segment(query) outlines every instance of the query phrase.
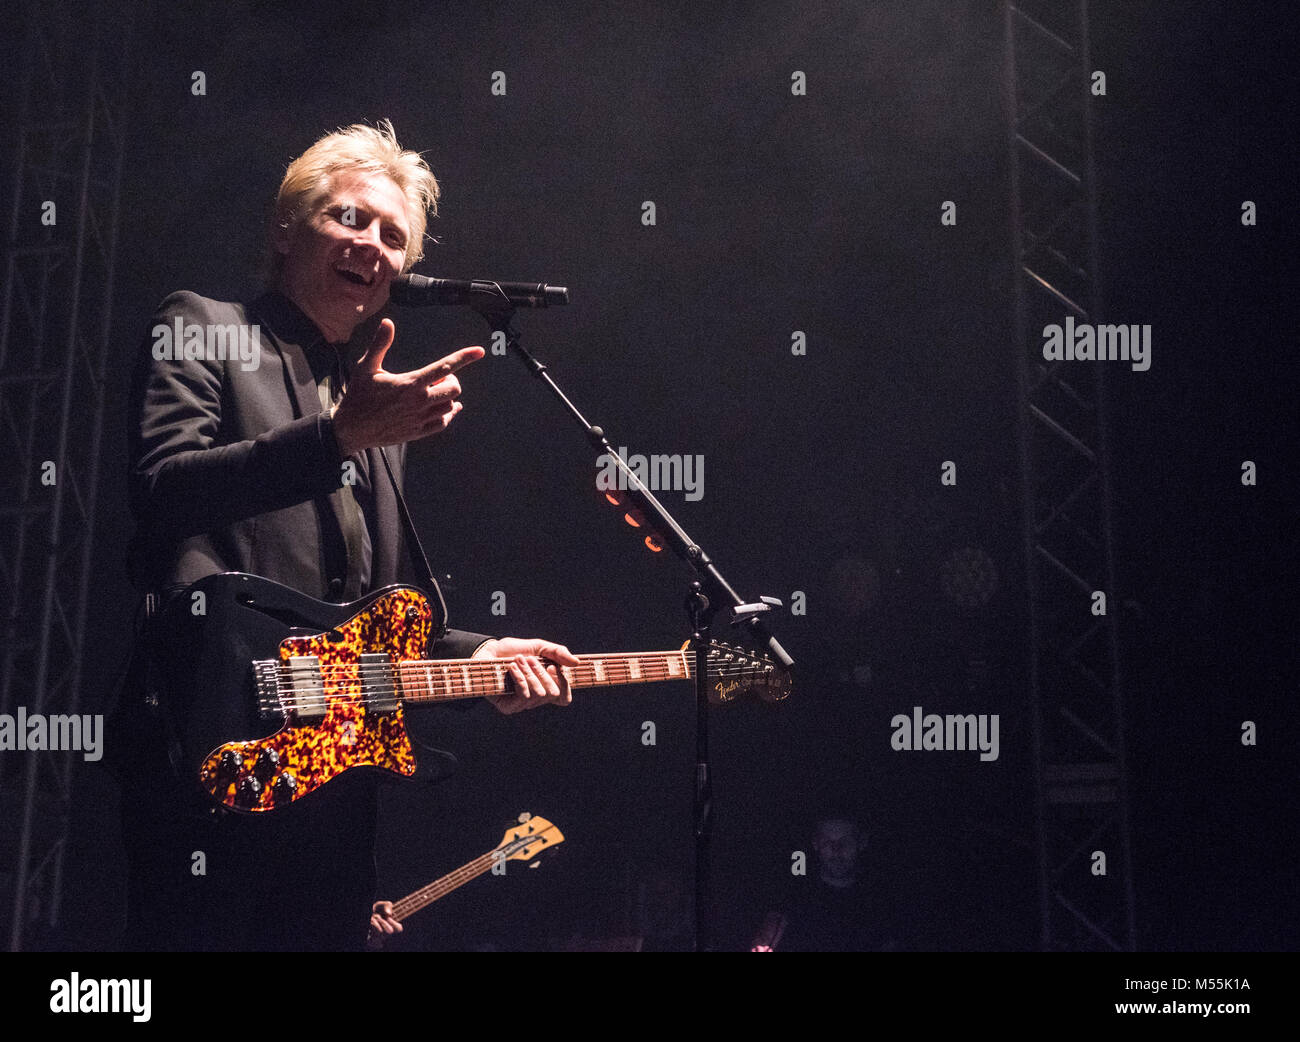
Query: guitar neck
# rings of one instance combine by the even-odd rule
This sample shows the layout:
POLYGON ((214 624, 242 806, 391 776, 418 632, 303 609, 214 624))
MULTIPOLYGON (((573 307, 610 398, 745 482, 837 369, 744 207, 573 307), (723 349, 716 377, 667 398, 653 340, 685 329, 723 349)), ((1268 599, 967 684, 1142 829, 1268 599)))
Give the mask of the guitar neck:
MULTIPOLYGON (((508 694, 513 688, 508 661, 489 659, 466 659, 462 660, 407 660, 398 664, 402 697, 405 701, 423 703, 508 694)), ((656 652, 579 655, 579 666, 560 666, 572 689, 636 684, 689 679, 693 676, 692 655, 686 650, 656 652)))
POLYGON ((393 918, 401 921, 426 907, 466 883, 490 870, 497 851, 493 850, 486 853, 446 875, 393 903, 393 918))

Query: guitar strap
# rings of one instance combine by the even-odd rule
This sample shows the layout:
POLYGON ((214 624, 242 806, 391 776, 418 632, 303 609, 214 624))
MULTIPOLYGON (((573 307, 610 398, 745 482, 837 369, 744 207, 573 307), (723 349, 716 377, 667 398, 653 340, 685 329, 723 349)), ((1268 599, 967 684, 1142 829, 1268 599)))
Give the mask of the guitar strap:
POLYGON ((384 447, 380 445, 379 453, 393 489, 406 536, 407 547, 413 567, 427 585, 428 590, 436 601, 440 616, 436 623, 430 644, 442 639, 447 633, 448 610, 439 584, 433 573, 413 523, 403 494, 395 477, 384 447))
MULTIPOLYGON (((341 521, 341 529, 344 545, 336 549, 334 556, 346 560, 346 577, 338 600, 345 602, 355 600, 362 594, 362 569, 369 563, 370 549, 365 540, 365 520, 350 483, 345 482, 328 497, 334 501, 341 521)), ((327 414, 343 392, 345 382, 342 376, 342 360, 336 350, 333 367, 325 372, 317 388, 323 414, 327 414)), ((332 526, 322 524, 322 536, 327 543, 338 543, 332 526)), ((330 548, 326 546, 326 560, 331 558, 330 548)))

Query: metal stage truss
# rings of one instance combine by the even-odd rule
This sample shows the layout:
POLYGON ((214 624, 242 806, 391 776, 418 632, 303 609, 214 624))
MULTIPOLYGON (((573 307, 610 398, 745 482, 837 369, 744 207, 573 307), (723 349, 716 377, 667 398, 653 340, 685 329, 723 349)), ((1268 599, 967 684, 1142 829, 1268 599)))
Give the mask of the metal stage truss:
POLYGON ((1117 624, 1118 598, 1113 560, 1112 513, 1102 366, 1044 361, 1044 326, 1098 321, 1102 308, 1097 262, 1097 206, 1092 127, 1094 69, 1089 51, 1088 0, 1019 0, 1004 3, 1005 71, 1015 289, 1015 349, 1020 413, 1019 439, 1030 638, 1029 682, 1034 750, 1041 942, 1044 950, 1134 950, 1135 922, 1117 624), (1105 614, 1096 614, 1098 592, 1105 595, 1105 614))
MULTIPOLYGON (((3 638, 0 654, 0 710, 7 714, 77 714, 84 687, 87 622, 104 420, 106 363, 114 294, 115 254, 127 108, 128 49, 133 7, 32 2, 24 5, 12 178, 0 323, 0 446, 14 479, 13 491, 0 506, 0 584, 3 588, 3 638)), ((4 823, 0 858, 11 950, 21 950, 32 931, 58 928, 74 766, 82 759, 68 752, 8 751, 0 760, 0 818, 4 823)))

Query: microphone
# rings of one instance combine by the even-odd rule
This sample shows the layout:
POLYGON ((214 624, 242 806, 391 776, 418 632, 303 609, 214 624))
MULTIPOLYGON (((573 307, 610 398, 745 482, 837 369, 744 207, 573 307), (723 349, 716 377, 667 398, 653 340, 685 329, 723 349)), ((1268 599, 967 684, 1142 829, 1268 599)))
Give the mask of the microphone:
POLYGON ((460 280, 433 278, 419 275, 404 275, 393 280, 390 289, 390 301, 402 306, 471 305, 496 299, 513 307, 538 308, 569 303, 567 288, 538 283, 514 282, 498 282, 487 280, 460 280))

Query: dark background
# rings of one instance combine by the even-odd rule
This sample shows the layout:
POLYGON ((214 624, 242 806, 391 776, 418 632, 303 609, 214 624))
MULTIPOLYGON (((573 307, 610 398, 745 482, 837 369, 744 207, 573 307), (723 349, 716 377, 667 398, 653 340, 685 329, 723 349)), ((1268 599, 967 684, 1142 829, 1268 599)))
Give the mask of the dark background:
MULTIPOLYGON (((254 296, 267 214, 285 165, 330 128, 391 117, 403 144, 424 152, 444 190, 422 271, 445 276, 542 279, 571 288, 570 307, 522 317, 526 341, 616 446, 705 456, 704 499, 664 501, 745 596, 807 594, 806 616, 781 615, 774 627, 798 664, 796 695, 781 706, 740 704, 713 715, 719 946, 743 949, 826 807, 868 825, 868 871, 928 948, 1033 948, 1038 936, 1011 318, 1011 266, 1000 5, 990 2, 451 5, 316 3, 157 5, 141 30, 118 262, 115 369, 98 543, 96 643, 118 664, 134 604, 119 552, 127 537, 123 400, 132 353, 153 306, 175 288, 226 300, 254 296), (911 709, 1001 714, 1001 758, 892 752, 889 718, 911 709), (991 599, 965 608, 942 593, 943 561, 961 547, 979 548, 998 577, 991 599), (941 461, 957 462, 957 487, 939 485, 941 461), (940 226, 942 201, 957 202, 958 225, 940 226), (807 357, 791 356, 791 331, 806 331, 807 357), (792 70, 807 73, 807 97, 790 95, 792 70), (641 226, 642 201, 656 202, 658 225, 641 226), (207 96, 190 95, 193 70, 206 72, 207 96), (506 72, 507 96, 491 95, 492 71, 506 72)), ((1102 274, 1110 320, 1153 325, 1152 369, 1109 368, 1139 947, 1175 950, 1295 948, 1289 786, 1280 758, 1296 744, 1281 711, 1294 692, 1295 328, 1291 316, 1295 165, 1294 31, 1233 4, 1110 2, 1093 3, 1093 65, 1107 73, 1108 96, 1096 102, 1102 274), (1257 721, 1259 746, 1240 746, 1241 720, 1257 721), (1241 227, 1241 200, 1258 203, 1259 227, 1241 227), (1241 460, 1258 463, 1259 486, 1240 486, 1241 460)), ((522 809, 554 820, 568 841, 541 870, 476 881, 412 922, 398 947, 546 947, 573 937, 634 933, 639 883, 660 877, 690 890, 693 702, 684 684, 580 694, 573 707, 504 718, 487 708, 425 717, 430 733, 461 757, 461 771, 439 787, 386 789, 379 856, 381 895, 397 897, 492 847, 522 809), (657 745, 640 744, 645 720, 656 723, 657 745)), ((684 638, 684 565, 646 550, 593 489, 594 462, 576 427, 515 359, 490 356, 463 373, 465 411, 449 433, 415 448, 406 487, 436 567, 453 575, 452 620, 463 628, 558 639, 578 652, 676 647, 684 638), (489 614, 493 590, 507 594, 506 618, 489 614)), ((68 861, 63 944, 112 949, 124 908, 116 788, 87 766, 68 861)), ((472 313, 401 311, 389 369, 413 368, 485 336, 472 313)), ((113 671, 106 668, 85 712, 106 697, 113 671)))

